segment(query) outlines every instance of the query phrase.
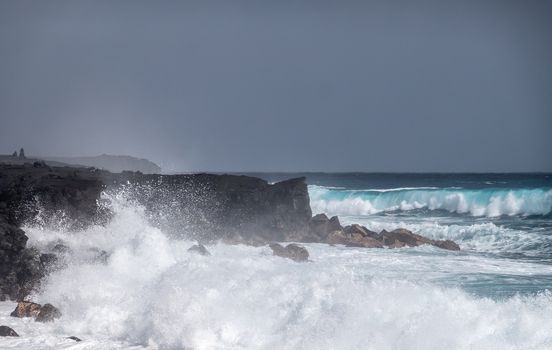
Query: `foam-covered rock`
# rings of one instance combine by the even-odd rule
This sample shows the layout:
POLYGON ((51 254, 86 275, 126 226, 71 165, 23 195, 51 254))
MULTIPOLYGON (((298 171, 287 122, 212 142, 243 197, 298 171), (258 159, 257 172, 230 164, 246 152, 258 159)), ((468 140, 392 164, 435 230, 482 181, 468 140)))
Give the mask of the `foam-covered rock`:
POLYGON ((273 250, 273 255, 291 259, 297 262, 301 262, 308 261, 309 255, 308 251, 306 248, 296 244, 289 244, 284 247, 277 243, 273 243, 268 246, 273 250))
POLYGON ((48 303, 43 305, 32 302, 26 301, 18 302, 18 303, 14 311, 9 316, 21 318, 28 317, 32 317, 38 322, 49 322, 61 317, 61 312, 54 306, 48 303))
POLYGON ((211 255, 209 251, 207 250, 205 246, 201 244, 191 246, 188 250, 188 252, 190 252, 204 256, 209 256, 211 255))
POLYGON ((9 316, 21 318, 28 317, 37 317, 41 311, 42 307, 41 305, 33 302, 23 301, 22 302, 18 302, 18 303, 15 309, 9 316))
POLYGON ((61 317, 61 313, 57 308, 52 305, 48 303, 41 307, 40 311, 37 316, 36 315, 35 321, 40 322, 50 322, 56 319, 61 317))

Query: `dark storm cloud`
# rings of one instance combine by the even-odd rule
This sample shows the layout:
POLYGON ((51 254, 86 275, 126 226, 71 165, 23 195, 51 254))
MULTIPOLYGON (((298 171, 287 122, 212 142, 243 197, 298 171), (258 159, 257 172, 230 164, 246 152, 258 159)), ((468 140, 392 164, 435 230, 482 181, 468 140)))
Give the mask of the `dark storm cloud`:
POLYGON ((5 1, 0 2, 0 154, 24 145, 29 153, 41 155, 61 155, 130 154, 149 158, 172 170, 194 170, 457 171, 552 171, 552 123, 552 7, 548 1, 376 1, 197 1, 5 1))

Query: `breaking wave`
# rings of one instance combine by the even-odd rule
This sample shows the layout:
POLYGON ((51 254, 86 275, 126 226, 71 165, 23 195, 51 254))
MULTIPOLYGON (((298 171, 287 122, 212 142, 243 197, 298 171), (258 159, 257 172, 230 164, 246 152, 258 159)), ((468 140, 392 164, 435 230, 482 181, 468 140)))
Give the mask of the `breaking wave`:
POLYGON ((481 189, 477 190, 454 188, 409 188, 362 190, 339 190, 318 186, 310 185, 309 190, 313 212, 335 215, 369 215, 382 212, 397 211, 406 211, 424 208, 431 210, 444 210, 460 214, 467 214, 473 216, 480 216, 495 217, 505 215, 511 216, 516 215, 528 216, 533 215, 548 215, 552 210, 552 189, 548 188, 524 189, 481 189))
MULTIPOLYGON (((451 276, 479 271, 493 273, 494 264, 481 258, 468 259, 454 252, 441 251, 436 254, 411 254, 417 250, 358 249, 315 244, 307 245, 313 262, 300 264, 273 256, 267 247, 216 245, 207 247, 213 255, 206 257, 191 254, 186 251, 193 242, 171 238, 145 221, 142 209, 125 202, 114 205, 116 215, 106 227, 92 227, 81 233, 28 227, 29 244, 44 251, 60 241, 67 245, 72 253, 66 253, 66 267, 52 273, 44 283, 42 291, 33 297, 39 302, 51 302, 60 308, 64 316, 44 330, 56 337, 75 335, 86 340, 81 344, 89 349, 111 348, 105 340, 138 344, 154 349, 494 349, 547 349, 552 343, 552 296, 548 292, 498 299, 474 296, 462 290, 433 283, 431 276, 451 276), (80 258, 92 249, 105 250, 106 260, 98 262, 80 258)), ((511 276, 552 271, 539 265, 511 261, 503 263, 497 271, 511 276)))

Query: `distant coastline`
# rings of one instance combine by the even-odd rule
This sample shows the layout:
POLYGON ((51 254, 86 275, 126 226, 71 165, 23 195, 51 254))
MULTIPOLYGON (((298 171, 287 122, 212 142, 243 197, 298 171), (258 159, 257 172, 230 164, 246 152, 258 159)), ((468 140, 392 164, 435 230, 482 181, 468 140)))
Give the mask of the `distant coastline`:
POLYGON ((138 171, 147 174, 158 174, 162 172, 161 167, 147 159, 134 157, 126 155, 112 155, 104 154, 97 156, 66 157, 52 156, 32 156, 28 157, 20 153, 15 152, 12 155, 0 154, 0 163, 21 165, 26 163, 43 162, 49 166, 63 167, 65 166, 78 168, 85 167, 92 167, 109 171, 115 173, 119 173, 123 171, 138 171))

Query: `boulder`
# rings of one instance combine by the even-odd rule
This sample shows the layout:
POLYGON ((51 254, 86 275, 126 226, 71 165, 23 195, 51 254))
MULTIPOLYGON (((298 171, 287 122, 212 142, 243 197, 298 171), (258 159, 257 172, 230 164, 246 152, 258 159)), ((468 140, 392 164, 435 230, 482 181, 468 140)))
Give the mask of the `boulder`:
POLYGON ((436 240, 438 241, 434 241, 433 245, 443 249, 455 251, 459 251, 460 249, 459 245, 453 241, 451 240, 436 240))
POLYGON ((269 246, 272 250, 273 251, 273 255, 278 256, 285 257, 286 251, 285 253, 285 249, 281 244, 277 243, 271 243, 273 244, 269 244, 269 246))
POLYGON ((62 314, 61 313, 57 308, 52 305, 48 303, 44 305, 43 305, 40 310, 36 318, 35 317, 35 321, 40 322, 50 322, 54 320, 55 319, 60 318, 62 314))
POLYGON ((41 310, 41 305, 36 303, 25 301, 23 301, 18 303, 15 309, 9 316, 21 318, 26 317, 37 317, 41 310))
POLYGON ((309 225, 309 229, 314 235, 320 239, 326 239, 331 232, 342 230, 342 227, 337 216, 333 216, 330 220, 325 214, 317 214, 310 220, 309 225))
POLYGON ((19 335, 11 328, 7 326, 1 325, 0 328, 0 336, 4 337, 8 336, 15 337, 19 337, 19 335))
POLYGON ((61 317, 61 312, 57 308, 50 304, 46 304, 42 305, 36 303, 25 301, 23 301, 18 303, 14 311, 9 316, 22 318, 25 317, 34 317, 35 321, 42 322, 47 322, 52 321, 57 318, 61 317))
POLYGON ((330 233, 324 242, 330 244, 340 244, 352 247, 379 248, 387 247, 392 248, 413 247, 425 244, 429 244, 443 249, 454 250, 460 250, 459 246, 454 242, 449 240, 445 241, 433 240, 414 233, 405 229, 397 229, 390 232, 384 230, 379 234, 369 230, 365 227, 360 225, 355 224, 346 227, 342 230, 330 233))
POLYGON ((431 244, 432 240, 419 235, 405 229, 397 229, 390 232, 384 230, 379 234, 380 238, 385 246, 392 248, 398 248, 406 246, 412 247, 417 246, 424 244, 431 244))
POLYGON ((308 261, 309 255, 308 250, 305 248, 296 244, 289 244, 285 247, 277 243, 273 243, 268 246, 273 250, 273 255, 291 259, 297 262, 301 262, 308 261))
POLYGON ((378 234, 374 232, 369 230, 365 227, 358 224, 355 224, 347 226, 344 228, 344 232, 349 235, 354 235, 358 234, 362 236, 362 237, 366 237, 377 238, 378 234))
POLYGON ((365 235, 359 232, 351 233, 347 233, 344 231, 335 231, 329 235, 326 243, 333 244, 340 244, 351 247, 379 248, 383 248, 383 243, 375 238, 365 235))
POLYGON ((199 244, 191 246, 188 250, 188 252, 190 252, 202 255, 203 256, 209 256, 211 255, 204 245, 200 244, 199 244))
POLYGON ((450 240, 433 240, 414 233, 405 229, 397 229, 390 232, 383 230, 379 235, 379 237, 385 246, 392 248, 398 248, 407 246, 410 247, 419 246, 425 244, 433 245, 439 248, 456 251, 460 250, 460 247, 454 242, 450 240))

